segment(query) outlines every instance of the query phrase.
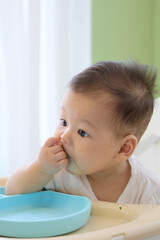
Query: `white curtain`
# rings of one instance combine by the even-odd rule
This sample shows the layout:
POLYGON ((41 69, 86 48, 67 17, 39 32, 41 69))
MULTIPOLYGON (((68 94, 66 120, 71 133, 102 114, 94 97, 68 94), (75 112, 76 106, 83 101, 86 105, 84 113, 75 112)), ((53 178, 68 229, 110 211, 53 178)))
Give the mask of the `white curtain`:
POLYGON ((61 99, 65 91, 66 84, 72 76, 79 72, 91 64, 91 0, 0 0, 0 176, 8 175, 17 167, 33 161, 45 139, 53 135, 54 130, 57 123, 61 99))

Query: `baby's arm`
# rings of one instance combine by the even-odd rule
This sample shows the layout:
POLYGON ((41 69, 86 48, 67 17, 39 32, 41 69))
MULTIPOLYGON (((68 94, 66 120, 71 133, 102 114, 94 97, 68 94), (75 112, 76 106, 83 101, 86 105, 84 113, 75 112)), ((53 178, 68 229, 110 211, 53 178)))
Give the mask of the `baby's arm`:
POLYGON ((68 161, 66 157, 66 153, 65 153, 61 143, 58 138, 52 137, 54 138, 49 138, 41 149, 37 159, 32 163, 29 166, 21 168, 15 171, 8 180, 6 186, 6 194, 10 195, 14 194, 27 193, 34 192, 42 190, 45 185, 52 179, 53 175, 68 165, 68 161))

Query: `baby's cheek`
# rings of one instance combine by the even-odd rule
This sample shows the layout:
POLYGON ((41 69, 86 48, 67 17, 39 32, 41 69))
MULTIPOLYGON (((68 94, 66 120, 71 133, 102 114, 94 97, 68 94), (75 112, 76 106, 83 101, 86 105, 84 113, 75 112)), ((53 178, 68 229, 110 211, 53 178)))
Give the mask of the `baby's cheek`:
MULTIPOLYGON (((92 151, 89 151, 89 154, 87 154, 83 156, 82 155, 80 166, 81 166, 81 170, 82 168, 84 172, 85 171, 86 174, 90 174, 92 172, 92 168, 93 170, 95 166, 95 158, 94 151, 92 148, 92 151)), ((97 158, 96 161, 98 161, 97 158)))

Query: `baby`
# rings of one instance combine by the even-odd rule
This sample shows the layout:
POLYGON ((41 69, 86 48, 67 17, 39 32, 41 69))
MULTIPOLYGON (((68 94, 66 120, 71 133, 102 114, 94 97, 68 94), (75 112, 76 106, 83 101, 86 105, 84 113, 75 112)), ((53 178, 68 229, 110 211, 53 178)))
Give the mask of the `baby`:
POLYGON ((23 167, 15 171, 8 180, 6 187, 6 194, 13 194, 26 193, 40 191, 45 188, 65 193, 86 196, 93 200, 98 200, 128 204, 160 204, 160 179, 154 175, 141 164, 133 154, 133 153, 151 118, 153 112, 154 102, 153 94, 155 83, 156 73, 152 68, 133 62, 126 63, 107 61, 109 62, 100 62, 93 65, 74 77, 70 82, 62 103, 60 119, 53 138, 49 138, 42 147, 37 158, 28 166, 23 167))

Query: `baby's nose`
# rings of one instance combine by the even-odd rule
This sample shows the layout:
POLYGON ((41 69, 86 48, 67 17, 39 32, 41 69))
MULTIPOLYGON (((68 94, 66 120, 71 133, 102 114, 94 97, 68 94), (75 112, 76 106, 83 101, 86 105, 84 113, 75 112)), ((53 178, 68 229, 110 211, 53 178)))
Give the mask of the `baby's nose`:
POLYGON ((71 134, 69 130, 67 130, 63 132, 60 136, 60 138, 63 144, 64 143, 71 144, 71 134))

